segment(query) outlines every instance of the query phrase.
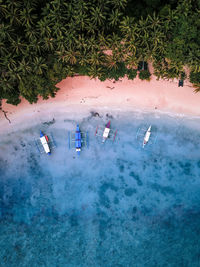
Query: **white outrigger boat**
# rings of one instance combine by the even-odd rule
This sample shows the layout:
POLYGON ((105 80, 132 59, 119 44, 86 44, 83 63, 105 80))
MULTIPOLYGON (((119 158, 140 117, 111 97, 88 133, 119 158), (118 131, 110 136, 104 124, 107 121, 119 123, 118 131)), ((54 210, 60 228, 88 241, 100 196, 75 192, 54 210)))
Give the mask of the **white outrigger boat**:
POLYGON ((151 134, 151 124, 145 134, 143 141, 143 149, 148 142, 151 134))
POLYGON ((40 131, 40 140, 46 154, 47 153, 49 156, 51 153, 50 148, 48 142, 49 141, 47 135, 45 135, 41 132, 43 131, 40 131))
POLYGON ((110 132, 110 128, 111 122, 110 121, 106 124, 103 134, 102 143, 104 143, 108 137, 110 132))
POLYGON ((114 142, 116 137, 117 131, 117 129, 114 133, 111 129, 111 121, 110 121, 106 124, 105 128, 104 128, 97 126, 95 134, 95 136, 98 136, 102 138, 102 143, 105 143, 106 140, 111 138, 113 141, 114 142))

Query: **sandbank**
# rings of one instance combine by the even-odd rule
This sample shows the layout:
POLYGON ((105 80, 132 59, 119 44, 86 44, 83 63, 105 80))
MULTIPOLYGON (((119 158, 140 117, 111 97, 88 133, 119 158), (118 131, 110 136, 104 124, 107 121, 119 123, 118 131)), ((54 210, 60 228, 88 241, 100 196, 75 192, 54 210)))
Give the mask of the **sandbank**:
POLYGON ((73 114, 78 114, 86 112, 90 110, 102 109, 108 112, 112 112, 112 110, 123 111, 123 112, 127 111, 138 110, 152 112, 169 112, 175 114, 193 116, 200 116, 200 94, 194 92, 194 89, 187 79, 184 83, 184 87, 178 87, 178 80, 157 80, 155 76, 152 75, 150 81, 141 81, 138 77, 133 80, 128 80, 128 77, 123 78, 118 81, 108 80, 102 82, 97 79, 92 79, 86 76, 68 77, 56 85, 61 89, 57 93, 55 98, 49 98, 47 101, 40 98, 36 104, 29 104, 24 98, 18 106, 8 105, 4 99, 2 103, 2 110, 5 112, 0 112, 0 126, 2 130, 12 128, 17 125, 38 123, 42 121, 54 119, 54 113, 66 113, 73 118, 73 114))

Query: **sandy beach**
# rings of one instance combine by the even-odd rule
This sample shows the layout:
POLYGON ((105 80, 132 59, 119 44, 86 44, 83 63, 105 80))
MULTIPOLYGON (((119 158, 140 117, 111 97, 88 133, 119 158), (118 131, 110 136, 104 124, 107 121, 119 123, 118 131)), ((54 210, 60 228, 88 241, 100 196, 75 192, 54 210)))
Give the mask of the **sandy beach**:
POLYGON ((1 129, 3 129, 15 126, 23 121, 23 125, 26 123, 34 123, 38 118, 46 120, 52 120, 54 112, 62 114, 66 112, 78 114, 91 110, 102 109, 108 112, 113 110, 120 111, 124 111, 139 110, 153 112, 168 112, 181 115, 198 116, 200 115, 200 94, 194 92, 194 87, 186 80, 183 87, 178 87, 178 80, 174 79, 173 81, 163 80, 156 80, 156 76, 152 76, 150 81, 141 81, 138 77, 132 81, 127 79, 126 77, 117 81, 107 80, 103 83, 97 79, 91 79, 85 76, 79 76, 66 78, 57 85, 60 89, 57 93, 55 98, 49 98, 47 101, 40 98, 36 104, 29 104, 24 98, 18 106, 7 104, 3 100, 2 109, 5 112, 0 112, 1 129))

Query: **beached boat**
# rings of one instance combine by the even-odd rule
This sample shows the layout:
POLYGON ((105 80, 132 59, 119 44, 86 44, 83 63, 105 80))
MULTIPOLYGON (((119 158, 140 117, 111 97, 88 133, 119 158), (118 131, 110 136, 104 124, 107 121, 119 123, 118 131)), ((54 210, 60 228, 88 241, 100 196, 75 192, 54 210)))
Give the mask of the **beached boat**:
POLYGON ((77 125, 75 135, 75 145, 77 154, 80 155, 81 148, 82 142, 81 137, 81 133, 78 123, 77 125))
POLYGON ((151 124, 145 134, 143 141, 143 149, 148 142, 151 134, 151 124))
POLYGON ((40 140, 45 152, 49 155, 51 154, 48 142, 49 140, 48 141, 48 136, 43 134, 41 130, 40 133, 40 140))

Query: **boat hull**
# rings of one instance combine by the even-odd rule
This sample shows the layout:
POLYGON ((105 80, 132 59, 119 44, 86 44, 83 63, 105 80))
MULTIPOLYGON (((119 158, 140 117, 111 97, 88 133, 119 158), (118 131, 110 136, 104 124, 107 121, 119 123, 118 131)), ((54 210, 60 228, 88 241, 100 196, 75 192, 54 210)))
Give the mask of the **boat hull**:
POLYGON ((40 131, 40 140, 46 154, 50 155, 51 153, 48 143, 48 137, 45 135, 40 131))

